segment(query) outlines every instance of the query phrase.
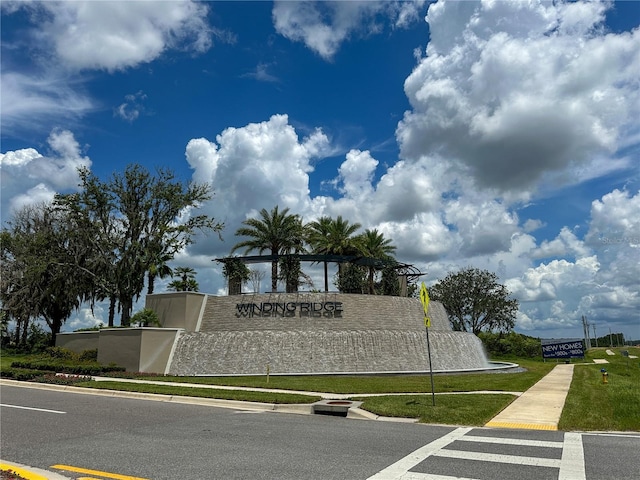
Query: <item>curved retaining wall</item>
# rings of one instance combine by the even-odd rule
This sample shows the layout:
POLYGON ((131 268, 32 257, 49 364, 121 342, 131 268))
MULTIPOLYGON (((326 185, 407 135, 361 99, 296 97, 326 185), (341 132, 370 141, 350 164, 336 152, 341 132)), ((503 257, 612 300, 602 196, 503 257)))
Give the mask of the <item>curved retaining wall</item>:
MULTIPOLYGON (((178 375, 265 374, 268 369, 273 374, 322 373, 408 372, 429 371, 427 340, 420 301, 414 298, 326 293, 270 294, 227 296, 204 296, 198 319, 183 318, 184 325, 198 325, 197 331, 187 331, 178 338, 167 372, 178 375)), ((429 331, 433 371, 444 371, 486 367, 487 363, 480 340, 472 334, 451 331, 445 310, 439 302, 431 302, 429 314, 433 324, 429 331)), ((175 318, 161 318, 161 322, 177 326, 181 322, 175 318)), ((161 308, 162 300, 158 294, 154 299, 154 306, 161 308)))

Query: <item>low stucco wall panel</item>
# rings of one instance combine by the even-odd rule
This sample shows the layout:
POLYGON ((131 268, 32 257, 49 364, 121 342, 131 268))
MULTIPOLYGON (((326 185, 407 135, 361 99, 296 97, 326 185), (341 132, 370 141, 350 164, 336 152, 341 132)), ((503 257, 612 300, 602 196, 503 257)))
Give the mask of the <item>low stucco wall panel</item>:
POLYGON ((139 368, 139 372, 156 373, 164 373, 170 358, 171 352, 177 337, 180 333, 180 329, 149 329, 145 328, 142 332, 141 349, 139 368))
POLYGON ((177 292, 173 293, 168 293, 147 295, 145 303, 145 308, 151 309, 158 315, 161 326, 165 328, 180 328, 190 331, 196 331, 203 303, 207 298, 206 294, 195 292, 177 292))
POLYGON ((84 332, 62 333, 57 334, 55 343, 57 347, 65 348, 77 353, 81 353, 86 350, 94 350, 99 348, 99 331, 92 331, 90 332, 84 332))
POLYGON ((100 330, 98 353, 98 362, 105 364, 113 363, 119 366, 125 367, 127 371, 139 371, 141 350, 141 329, 134 329, 118 328, 120 329, 104 330, 100 330))

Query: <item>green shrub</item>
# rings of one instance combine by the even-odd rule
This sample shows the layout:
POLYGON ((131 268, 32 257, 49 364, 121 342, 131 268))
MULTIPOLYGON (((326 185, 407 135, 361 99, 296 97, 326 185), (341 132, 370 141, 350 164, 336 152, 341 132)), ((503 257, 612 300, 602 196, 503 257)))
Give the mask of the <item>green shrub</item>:
POLYGON ((47 332, 39 325, 35 323, 29 324, 29 332, 27 341, 29 346, 30 352, 35 353, 42 352, 52 344, 52 336, 51 332, 47 332))
POLYGON ((16 368, 11 368, 0 371, 0 377, 20 381, 30 381, 40 376, 47 374, 48 372, 40 370, 36 370, 16 368))
POLYGON ((74 330, 74 332, 87 332, 98 331, 105 328, 103 324, 101 323, 97 325, 92 327, 90 327, 82 328, 74 330))
POLYGON ((335 282, 338 288, 341 293, 356 293, 361 294, 366 290, 367 284, 367 278, 368 272, 366 268, 362 266, 350 263, 347 263, 342 265, 340 272, 335 275, 335 282))
POLYGON ((516 333, 516 332, 503 333, 481 332, 478 336, 481 340, 487 352, 490 357, 517 357, 532 358, 541 356, 541 343, 540 339, 516 333))
POLYGON ((98 349, 93 349, 89 350, 85 350, 80 353, 78 357, 80 361, 97 361, 98 353, 98 349))
POLYGON ((124 371, 126 368, 112 365, 88 364, 78 364, 74 365, 64 364, 60 362, 30 361, 16 361, 11 364, 11 368, 17 368, 58 372, 63 373, 81 375, 100 375, 106 372, 119 371, 124 371))
POLYGON ((156 326, 158 327, 161 326, 159 320, 158 316, 155 311, 145 308, 133 315, 130 320, 130 324, 136 324, 143 327, 156 326))
POLYGON ((61 347, 49 347, 45 349, 44 354, 49 357, 56 359, 67 360, 78 360, 78 354, 68 349, 61 347))

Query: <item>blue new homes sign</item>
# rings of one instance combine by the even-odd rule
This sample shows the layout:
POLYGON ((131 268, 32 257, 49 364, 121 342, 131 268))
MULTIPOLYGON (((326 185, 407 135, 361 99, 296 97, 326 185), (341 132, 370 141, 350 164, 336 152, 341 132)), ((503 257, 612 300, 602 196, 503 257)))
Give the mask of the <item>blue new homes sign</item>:
POLYGON ((542 340, 542 348, 543 358, 560 358, 564 359, 577 358, 584 358, 584 345, 582 339, 551 339, 549 340, 542 340))

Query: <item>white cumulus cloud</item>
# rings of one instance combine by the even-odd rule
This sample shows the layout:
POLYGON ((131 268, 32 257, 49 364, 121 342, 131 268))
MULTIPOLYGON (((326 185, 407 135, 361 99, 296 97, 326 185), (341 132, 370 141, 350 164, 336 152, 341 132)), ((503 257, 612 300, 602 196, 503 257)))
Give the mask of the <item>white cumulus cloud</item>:
POLYGON ((293 41, 299 41, 328 61, 335 55, 343 42, 347 41, 353 36, 365 36, 378 33, 384 29, 384 22, 378 16, 389 19, 394 26, 402 28, 420 19, 425 0, 395 2, 385 1, 308 2, 275 1, 272 14, 274 25, 278 33, 293 41))
POLYGON ((91 166, 91 160, 82 154, 82 150, 73 133, 67 130, 53 130, 47 140, 50 150, 47 154, 41 154, 35 149, 31 148, 8 152, 0 154, 1 200, 3 207, 8 206, 2 210, 2 221, 6 220, 12 212, 26 205, 52 200, 55 193, 76 189, 79 183, 78 168, 91 166))
MULTIPOLYGON (((8 40, 3 47, 1 120, 3 132, 15 134, 22 129, 36 127, 46 131, 63 120, 76 122, 83 116, 99 107, 94 99, 83 90, 87 71, 102 70, 109 72, 120 71, 153 61, 169 50, 181 50, 196 53, 206 52, 211 46, 214 35, 226 42, 232 40, 228 34, 210 26, 207 17, 209 7, 206 3, 184 0, 180 1, 131 1, 16 2, 9 8, 3 8, 3 22, 10 21, 10 16, 21 10, 27 10, 31 23, 20 35, 32 39, 27 48, 22 41, 8 40)), ((126 102, 116 108, 116 114, 129 121, 135 120, 141 109, 126 102)))
POLYGON ((156 58, 169 48, 183 48, 201 52, 206 51, 212 44, 212 32, 206 21, 208 9, 206 4, 190 1, 136 2, 113 1, 107 2, 78 1, 74 2, 44 2, 39 6, 46 11, 45 19, 39 26, 37 35, 44 41, 53 45, 57 57, 65 66, 75 69, 93 69, 118 70, 148 62, 156 58))
MULTIPOLYGON (((601 24, 606 5, 523 2, 444 2, 430 5, 427 18, 431 35, 425 56, 405 82, 405 91, 412 107, 405 115, 396 132, 403 157, 414 161, 431 152, 439 152, 450 164, 474 179, 478 186, 504 192, 518 192, 519 198, 529 198, 545 181, 561 185, 593 177, 591 169, 603 173, 602 158, 614 157, 630 126, 638 118, 640 102, 636 75, 640 68, 640 30, 619 34, 603 34, 601 24)), ((630 168, 629 160, 619 160, 612 168, 630 168)))

